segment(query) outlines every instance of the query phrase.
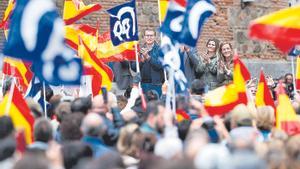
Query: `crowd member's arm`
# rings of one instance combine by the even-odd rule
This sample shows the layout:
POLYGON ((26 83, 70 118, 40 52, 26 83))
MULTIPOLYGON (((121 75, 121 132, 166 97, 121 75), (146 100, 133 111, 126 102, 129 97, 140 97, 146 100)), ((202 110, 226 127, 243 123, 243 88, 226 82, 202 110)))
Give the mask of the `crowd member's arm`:
POLYGON ((208 63, 208 67, 210 72, 215 75, 217 75, 217 67, 218 69, 217 59, 213 59, 213 61, 212 59, 210 63, 208 63))
POLYGON ((193 66, 197 66, 198 65, 200 61, 199 62, 198 50, 197 52, 196 48, 190 48, 188 52, 187 51, 187 55, 189 59, 193 66))

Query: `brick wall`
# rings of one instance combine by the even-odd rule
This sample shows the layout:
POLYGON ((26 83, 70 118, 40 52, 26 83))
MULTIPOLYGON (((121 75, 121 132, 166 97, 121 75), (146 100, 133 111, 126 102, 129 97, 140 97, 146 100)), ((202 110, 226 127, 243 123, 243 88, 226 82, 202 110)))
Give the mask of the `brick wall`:
MULTIPOLYGON (((238 49, 239 53, 241 53, 243 57, 248 58, 274 59, 285 58, 269 43, 265 43, 249 40, 247 36, 247 26, 251 20, 268 13, 288 6, 288 0, 258 0, 241 10, 240 0, 213 0, 217 8, 217 13, 212 17, 209 20, 203 29, 201 37, 198 43, 198 49, 202 54, 205 50, 205 44, 208 39, 214 37, 219 39, 222 41, 229 41, 233 43, 234 47, 238 49)), ((158 13, 157 0, 137 0, 138 23, 140 32, 146 28, 149 27, 156 29, 159 25, 158 18, 158 13)), ((122 3, 126 2, 126 0, 84 0, 85 4, 99 2, 103 7, 102 11, 96 12, 81 20, 82 23, 88 23, 95 27, 98 19, 101 24, 101 32, 109 31, 109 17, 105 10, 122 3)), ((2 0, 0 7, 0 16, 2 19, 3 12, 7 5, 7 0, 2 0)), ((63 4, 63 0, 56 0, 57 5, 62 11, 63 4)), ((0 47, 2 50, 3 34, 2 29, 0 32, 0 47)))

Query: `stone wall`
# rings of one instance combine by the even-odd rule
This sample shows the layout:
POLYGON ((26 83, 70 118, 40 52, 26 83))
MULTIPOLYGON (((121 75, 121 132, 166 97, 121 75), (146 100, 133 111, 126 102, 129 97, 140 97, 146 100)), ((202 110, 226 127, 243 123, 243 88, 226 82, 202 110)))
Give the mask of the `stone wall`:
MULTIPOLYGON (((240 0, 213 0, 217 8, 217 12, 213 17, 212 16, 204 27, 202 34, 198 43, 198 49, 201 53, 205 52, 205 43, 210 38, 215 37, 223 41, 227 41, 232 42, 234 46, 242 56, 242 57, 247 58, 274 59, 284 58, 271 43, 254 41, 248 39, 248 33, 247 28, 250 21, 258 17, 271 12, 288 6, 288 0, 258 0, 248 5, 243 10, 241 7, 240 0)), ((140 32, 146 28, 150 27, 155 29, 159 28, 157 0, 137 0, 138 23, 140 32)), ((103 6, 102 10, 94 13, 83 19, 79 22, 92 24, 91 25, 95 27, 98 19, 101 27, 100 31, 104 32, 109 30, 109 16, 105 11, 105 10, 122 3, 126 2, 126 0, 84 0, 85 4, 94 3, 98 2, 103 6)), ((7 0, 2 0, 0 7, 0 16, 2 19, 3 12, 7 5, 7 0)), ((56 3, 62 12, 63 0, 56 0, 56 3)), ((2 50, 3 32, 1 29, 0 36, 0 47, 2 50)))

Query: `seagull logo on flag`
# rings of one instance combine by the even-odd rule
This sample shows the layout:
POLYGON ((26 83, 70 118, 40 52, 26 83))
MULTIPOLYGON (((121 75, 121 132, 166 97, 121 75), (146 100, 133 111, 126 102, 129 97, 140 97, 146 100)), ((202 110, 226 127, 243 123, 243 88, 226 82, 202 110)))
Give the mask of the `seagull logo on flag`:
POLYGON ((18 0, 15 9, 14 13, 11 19, 9 36, 3 52, 5 55, 33 62, 33 70, 40 79, 48 83, 57 85, 58 84, 80 84, 80 78, 82 71, 81 59, 74 57, 75 53, 64 44, 64 21, 60 18, 55 5, 52 0, 18 0))
POLYGON ((108 11, 110 15, 110 23, 111 37, 113 45, 116 46, 124 42, 138 40, 138 36, 137 23, 135 7, 135 0, 132 1, 118 6, 117 6, 109 10, 108 11))

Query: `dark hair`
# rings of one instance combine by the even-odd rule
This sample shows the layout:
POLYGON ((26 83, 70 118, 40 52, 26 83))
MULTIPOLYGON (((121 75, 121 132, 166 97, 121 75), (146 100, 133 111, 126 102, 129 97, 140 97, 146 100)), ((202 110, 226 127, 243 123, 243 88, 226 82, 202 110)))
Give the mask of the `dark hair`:
POLYGON ((81 98, 76 98, 75 100, 71 102, 71 110, 73 113, 76 112, 80 112, 84 114, 87 114, 89 109, 91 109, 92 105, 91 99, 87 97, 79 97, 81 98))
POLYGON ((10 136, 3 139, 0 139, 1 140, 0 143, 0 161, 2 161, 14 155, 15 149, 16 149, 16 145, 15 138, 12 136, 10 136))
POLYGON ((214 38, 210 38, 210 40, 209 38, 206 44, 206 48, 211 40, 212 41, 215 42, 215 52, 217 52, 219 47, 220 41, 218 39, 214 38))
POLYGON ((150 90, 146 92, 146 96, 148 101, 157 100, 159 99, 159 95, 157 91, 153 90, 150 90))
POLYGON ((87 145, 79 141, 74 141, 76 142, 71 142, 67 144, 64 144, 61 150, 62 152, 64 165, 65 169, 70 169, 78 164, 82 159, 92 157, 93 155, 92 149, 87 145))
POLYGON ((47 119, 43 118, 38 118, 40 119, 36 120, 34 127, 34 137, 35 141, 38 141, 48 143, 51 139, 52 141, 53 135, 52 127, 50 123, 47 119))
POLYGON ((50 169, 49 162, 46 158, 46 157, 40 154, 34 153, 27 153, 23 155, 23 158, 16 162, 13 168, 14 169, 50 169))
POLYGON ((198 79, 197 79, 193 80, 193 81, 191 85, 191 94, 202 95, 205 93, 205 83, 202 81, 198 79))
POLYGON ((81 113, 76 113, 74 114, 70 114, 65 117, 62 121, 60 126, 61 136, 63 141, 79 140, 81 138, 82 134, 80 128, 82 120, 84 117, 85 116, 81 113))
POLYGON ((9 116, 3 116, 1 117, 0 118, 0 140, 10 135, 11 135, 14 130, 14 126, 12 120, 9 116))

